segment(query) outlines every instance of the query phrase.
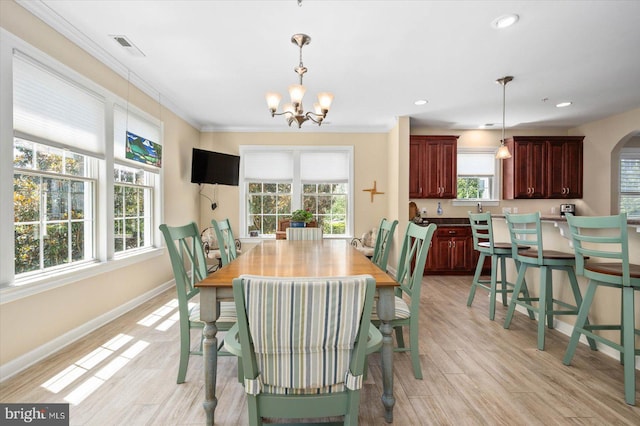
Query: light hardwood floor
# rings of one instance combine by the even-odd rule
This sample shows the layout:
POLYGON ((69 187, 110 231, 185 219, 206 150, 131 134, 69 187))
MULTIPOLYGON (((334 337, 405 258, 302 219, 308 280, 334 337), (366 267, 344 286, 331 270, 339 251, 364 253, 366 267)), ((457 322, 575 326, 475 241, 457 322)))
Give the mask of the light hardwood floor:
MULTIPOLYGON (((485 292, 479 291, 471 309, 465 306, 471 277, 427 276, 422 294, 420 348, 424 380, 414 380, 408 354, 396 354, 394 367, 395 398, 394 425, 579 425, 640 425, 640 408, 624 404, 622 368, 616 360, 580 345, 572 365, 568 367, 561 362, 569 338, 554 330, 547 333, 546 351, 536 350, 536 323, 517 312, 509 331, 502 328, 506 308, 498 304, 495 321, 488 321, 488 299, 485 292)), ((204 425, 205 416, 201 404, 204 398, 201 356, 191 356, 186 384, 176 385, 179 340, 174 290, 165 293, 0 385, 0 402, 70 402, 70 424, 77 425, 204 425)), ((217 389, 219 401, 216 413, 216 425, 247 425, 246 406, 242 388, 236 379, 235 358, 219 358, 217 389)), ((360 425, 385 425, 380 397, 382 387, 379 355, 369 357, 369 375, 362 392, 360 425)))

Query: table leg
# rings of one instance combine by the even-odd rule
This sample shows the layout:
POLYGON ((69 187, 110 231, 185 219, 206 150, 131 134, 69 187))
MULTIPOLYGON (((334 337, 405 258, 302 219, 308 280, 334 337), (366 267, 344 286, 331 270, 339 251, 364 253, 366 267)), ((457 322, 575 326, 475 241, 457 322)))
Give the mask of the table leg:
POLYGON ((203 288, 200 293, 200 307, 201 319, 205 324, 203 331, 203 350, 204 372, 205 400, 202 404, 206 414, 206 425, 214 426, 214 414, 217 403, 217 399, 215 395, 217 370, 217 348, 218 346, 216 321, 219 316, 219 301, 215 299, 217 295, 215 289, 207 288, 203 288))
POLYGON ((203 344, 204 369, 205 381, 205 400, 202 405, 207 415, 206 425, 214 425, 214 414, 217 403, 217 399, 215 395, 217 368, 217 328, 215 322, 207 322, 203 330, 204 339, 203 344))
POLYGON ((395 399, 393 393, 393 339, 392 337, 393 329, 389 321, 395 316, 395 302, 393 288, 386 289, 379 289, 379 297, 377 303, 377 312, 381 322, 379 329, 383 337, 381 352, 383 387, 383 394, 381 399, 385 409, 385 420, 388 424, 393 422, 393 408, 395 404, 395 399))

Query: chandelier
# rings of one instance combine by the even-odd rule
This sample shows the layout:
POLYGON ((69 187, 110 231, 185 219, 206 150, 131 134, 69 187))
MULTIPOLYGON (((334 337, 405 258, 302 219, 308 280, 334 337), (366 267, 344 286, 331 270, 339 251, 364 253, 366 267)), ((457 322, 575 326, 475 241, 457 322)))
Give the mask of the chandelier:
POLYGON ((278 93, 272 92, 266 93, 266 100, 272 116, 280 115, 284 115, 289 127, 295 122, 299 129, 305 121, 310 120, 316 124, 321 125, 329 110, 333 99, 333 94, 326 92, 318 93, 318 102, 314 104, 314 112, 304 112, 302 101, 306 89, 303 85, 303 77, 307 70, 302 61, 302 47, 309 44, 311 40, 310 36, 303 34, 294 34, 291 38, 291 42, 299 47, 300 51, 300 58, 299 65, 293 69, 299 75, 299 84, 292 84, 288 89, 291 101, 283 106, 283 112, 277 112, 278 106, 283 97, 278 93))
POLYGON ((502 128, 502 137, 500 142, 500 146, 496 152, 496 159, 507 159, 512 157, 511 153, 510 153, 508 148, 505 144, 505 119, 506 99, 505 101, 506 87, 507 83, 513 80, 513 76, 506 76, 497 80, 496 79, 496 83, 501 84, 503 88, 502 128))

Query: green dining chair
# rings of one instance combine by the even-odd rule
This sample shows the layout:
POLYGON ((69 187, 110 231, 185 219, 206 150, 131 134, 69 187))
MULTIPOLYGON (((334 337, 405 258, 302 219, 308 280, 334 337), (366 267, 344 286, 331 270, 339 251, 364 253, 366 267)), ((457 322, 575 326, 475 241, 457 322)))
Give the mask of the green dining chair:
MULTIPOLYGON (((191 223, 183 226, 171 227, 163 224, 159 227, 164 237, 169 254, 176 285, 178 300, 180 335, 180 356, 177 383, 184 383, 190 355, 202 355, 202 336, 200 342, 199 350, 191 350, 191 329, 203 329, 204 323, 200 321, 200 312, 199 303, 193 303, 192 299, 199 294, 199 289, 194 286, 208 275, 206 260, 198 228, 195 222, 191 223)), ((216 323, 218 330, 223 331, 229 330, 236 323, 235 305, 231 302, 220 302, 220 317, 216 323)), ((224 351, 219 351, 219 355, 229 355, 224 351)), ((222 346, 222 341, 217 349, 222 346)))
MULTIPOLYGON (((468 213, 472 232, 474 249, 480 253, 467 302, 467 306, 471 307, 478 287, 487 290, 490 296, 489 305, 489 319, 493 321, 495 317, 496 296, 500 293, 503 306, 507 306, 507 295, 513 292, 514 284, 507 281, 506 270, 506 259, 512 258, 512 248, 510 243, 494 241, 491 213, 468 213), (486 257, 491 257, 491 274, 489 280, 481 278, 486 257), (500 289, 497 285, 498 281, 497 277, 498 263, 500 267, 500 289)), ((525 280, 523 281, 522 292, 525 298, 530 298, 525 280)), ((527 310, 531 319, 535 318, 532 310, 527 310)), ((531 247, 520 245, 519 250, 527 249, 531 247)), ((514 259, 517 271, 519 267, 518 259, 514 259)))
POLYGON ((634 292, 640 290, 640 265, 630 264, 626 212, 618 215, 593 217, 581 217, 566 214, 575 252, 577 274, 588 278, 588 285, 563 361, 564 365, 570 365, 581 335, 607 345, 620 352, 624 370, 624 395, 627 404, 635 405, 636 388, 635 383, 635 357, 640 355, 640 349, 635 348, 635 336, 640 334, 640 330, 635 328, 634 292), (621 295, 621 324, 589 324, 587 320, 589 311, 597 289, 604 287, 620 290, 621 295), (618 330, 620 334, 618 343, 597 333, 598 330, 618 330))
MULTIPOLYGON (((522 306, 538 314, 538 327, 537 346, 539 350, 544 350, 545 340, 545 321, 548 328, 554 329, 554 315, 577 315, 582 299, 574 268, 576 263, 575 254, 552 250, 543 249, 542 230, 540 212, 523 214, 505 214, 512 246, 512 257, 520 262, 517 279, 515 284, 504 324, 505 329, 509 328, 517 305, 522 306), (563 271, 567 273, 575 304, 571 304, 554 298, 552 275, 553 270, 563 271), (525 274, 528 268, 538 268, 540 273, 539 297, 519 296, 524 291, 525 281, 525 274), (520 250, 521 245, 529 245, 530 249, 520 250)), ((592 350, 596 349, 595 341, 588 336, 588 342, 592 350)))
MULTIPOLYGON (((413 370, 415 379, 422 379, 422 375, 419 354, 419 347, 418 338, 419 334, 420 296, 425 265, 430 243, 437 226, 433 223, 425 227, 409 222, 404 236, 396 274, 396 280, 399 284, 395 297, 395 318, 389 322, 395 331, 397 346, 393 351, 402 352, 410 351, 413 370), (409 340, 410 346, 406 347, 404 340, 403 329, 406 325, 409 329, 409 340)), ((379 327, 380 323, 375 307, 372 316, 372 322, 379 327)))
POLYGON ((387 271, 388 259, 393 240, 393 236, 397 225, 398 225, 398 220, 390 221, 385 218, 383 218, 378 229, 373 255, 371 260, 382 270, 387 271))
POLYGON ((345 277, 316 277, 282 278, 244 275, 233 280, 233 290, 238 316, 237 326, 225 336, 225 347, 231 352, 238 355, 242 365, 250 425, 263 425, 263 418, 303 419, 344 416, 344 425, 357 425, 366 349, 375 350, 382 345, 382 334, 369 322, 375 291, 375 280, 369 275, 345 277))
POLYGON ((212 225, 215 231, 220 252, 222 266, 225 266, 233 260, 237 258, 238 253, 236 247, 236 243, 233 234, 229 219, 223 219, 225 220, 218 221, 212 220, 212 225))

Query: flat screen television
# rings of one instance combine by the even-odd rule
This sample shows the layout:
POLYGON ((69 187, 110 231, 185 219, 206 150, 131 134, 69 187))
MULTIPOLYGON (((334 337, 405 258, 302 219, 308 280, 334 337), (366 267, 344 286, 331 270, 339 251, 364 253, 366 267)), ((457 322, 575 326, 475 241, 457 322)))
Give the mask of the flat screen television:
POLYGON ((237 186, 239 182, 239 173, 240 157, 235 155, 220 153, 193 148, 192 157, 191 182, 201 184, 201 183, 218 184, 237 186))

